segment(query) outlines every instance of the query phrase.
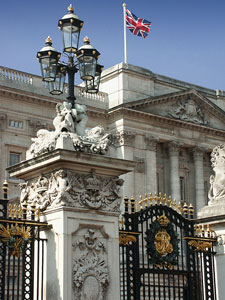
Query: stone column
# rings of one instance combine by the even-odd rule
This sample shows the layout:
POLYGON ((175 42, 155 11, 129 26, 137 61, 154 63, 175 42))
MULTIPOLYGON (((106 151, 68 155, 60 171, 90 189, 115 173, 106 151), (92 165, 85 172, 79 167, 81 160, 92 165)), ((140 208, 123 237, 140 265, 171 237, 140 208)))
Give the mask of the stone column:
POLYGON ((146 186, 146 191, 154 193, 157 192, 157 167, 156 154, 157 144, 159 139, 157 137, 147 134, 145 135, 146 151, 146 177, 147 181, 146 186))
MULTIPOLYGON (((135 139, 136 133, 132 131, 126 130, 122 130, 115 133, 114 138, 114 144, 117 148, 117 152, 118 158, 129 160, 134 160, 134 154, 133 150, 135 142, 135 139)), ((125 183, 123 188, 124 196, 135 196, 135 181, 134 172, 131 172, 121 177, 124 179, 125 183)))
POLYGON ((197 147, 193 149, 194 166, 195 172, 195 192, 196 208, 196 212, 198 213, 200 209, 204 207, 206 205, 205 201, 204 188, 204 178, 203 161, 203 157, 204 149, 200 148, 201 147, 197 147))
POLYGON ((11 176, 25 180, 22 189, 22 201, 28 202, 28 207, 35 201, 37 206, 43 211, 42 216, 49 225, 45 232, 45 236, 48 240, 45 260, 47 265, 43 275, 46 280, 44 296, 44 300, 112 300, 120 298, 119 261, 119 239, 118 220, 120 212, 122 179, 117 177, 133 170, 134 162, 104 156, 60 149, 52 151, 20 163, 9 168, 11 176))
POLYGON ((168 147, 170 164, 170 184, 171 194, 172 198, 177 200, 177 204, 180 200, 180 186, 179 167, 179 157, 180 143, 173 141, 168 143, 168 147))

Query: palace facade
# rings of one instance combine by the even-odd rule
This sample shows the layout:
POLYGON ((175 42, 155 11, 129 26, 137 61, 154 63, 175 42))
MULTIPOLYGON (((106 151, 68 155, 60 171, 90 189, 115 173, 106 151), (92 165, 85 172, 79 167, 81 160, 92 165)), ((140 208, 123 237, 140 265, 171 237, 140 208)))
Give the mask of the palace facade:
MULTIPOLYGON (((81 104, 85 104, 87 108, 88 120, 87 128, 102 125, 106 131, 112 134, 112 143, 108 155, 135 161, 136 165, 134 172, 124 175, 124 195, 133 196, 138 200, 140 194, 152 192, 170 195, 178 201, 191 203, 195 206, 197 211, 207 204, 210 185, 209 178, 213 173, 210 160, 210 153, 215 146, 225 142, 225 95, 223 91, 209 89, 184 82, 160 75, 139 67, 121 63, 104 71, 102 76, 99 94, 87 94, 81 86, 75 86, 76 101, 81 104)), ((11 200, 17 201, 19 197, 19 180, 15 178, 10 178, 6 171, 6 167, 26 159, 26 151, 31 144, 31 139, 36 136, 38 130, 44 128, 50 130, 54 128, 52 122, 56 114, 55 107, 57 103, 66 100, 66 93, 62 96, 54 97, 49 94, 47 86, 43 83, 41 77, 10 69, 0 66, 0 153, 1 157, 0 172, 0 182, 8 180, 10 189, 9 194, 11 200)))

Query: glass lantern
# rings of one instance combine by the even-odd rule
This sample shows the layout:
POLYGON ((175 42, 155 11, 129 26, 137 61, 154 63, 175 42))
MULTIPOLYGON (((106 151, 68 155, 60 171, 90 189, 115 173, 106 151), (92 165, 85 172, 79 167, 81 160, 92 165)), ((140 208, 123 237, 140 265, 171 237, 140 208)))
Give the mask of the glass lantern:
POLYGON ((62 94, 64 90, 64 86, 66 74, 66 67, 63 65, 58 63, 57 68, 55 80, 54 82, 49 82, 49 92, 53 95, 58 95, 62 94))
POLYGON ((81 47, 79 49, 76 53, 75 55, 77 58, 79 64, 80 76, 83 80, 90 80, 94 79, 96 72, 97 61, 100 55, 100 53, 90 45, 90 41, 88 37, 85 37, 84 40, 84 45, 81 47))
POLYGON ((77 51, 78 47, 80 32, 82 28, 83 24, 83 20, 82 22, 74 13, 74 9, 71 4, 68 8, 68 12, 67 13, 63 18, 58 21, 58 26, 61 31, 62 31, 63 39, 63 45, 64 49, 63 52, 71 53, 75 53, 77 51))
POLYGON ((44 81, 51 82, 55 81, 57 66, 57 64, 61 55, 60 53, 56 51, 56 49, 52 47, 52 40, 49 36, 46 40, 46 46, 41 49, 37 54, 37 57, 40 63, 42 76, 42 80, 44 81))
POLYGON ((103 68, 103 66, 99 64, 97 64, 96 69, 95 77, 94 78, 90 80, 86 80, 86 92, 91 93, 98 93, 99 89, 100 79, 103 68))

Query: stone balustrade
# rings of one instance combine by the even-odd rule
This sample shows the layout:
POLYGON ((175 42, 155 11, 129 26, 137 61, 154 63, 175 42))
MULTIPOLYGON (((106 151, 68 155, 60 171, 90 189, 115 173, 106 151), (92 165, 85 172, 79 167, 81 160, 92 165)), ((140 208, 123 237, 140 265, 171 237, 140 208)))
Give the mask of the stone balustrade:
MULTIPOLYGON (((31 92, 35 91, 36 94, 45 95, 51 97, 55 97, 48 93, 48 83, 43 81, 40 76, 34 75, 16 70, 0 66, 0 85, 5 86, 12 87, 26 91, 31 92)), ((75 86, 75 94, 77 98, 84 100, 84 104, 90 102, 94 101, 94 105, 102 107, 107 108, 108 104, 108 97, 107 93, 101 92, 95 93, 97 94, 92 94, 86 93, 85 88, 80 86, 75 86)), ((67 84, 65 84, 65 94, 58 97, 63 100, 65 99, 68 88, 67 84)))

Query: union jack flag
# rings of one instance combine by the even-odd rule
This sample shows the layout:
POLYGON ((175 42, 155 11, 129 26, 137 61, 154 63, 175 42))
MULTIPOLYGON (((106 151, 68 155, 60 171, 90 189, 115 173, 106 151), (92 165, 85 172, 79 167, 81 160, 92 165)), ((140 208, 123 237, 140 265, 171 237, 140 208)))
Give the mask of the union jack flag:
POLYGON ((127 8, 126 10, 126 25, 127 27, 134 35, 141 36, 144 38, 146 38, 149 33, 151 24, 152 23, 142 18, 139 18, 128 10, 127 8))

